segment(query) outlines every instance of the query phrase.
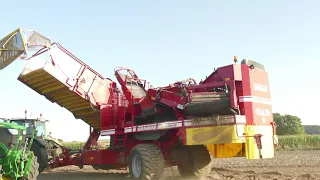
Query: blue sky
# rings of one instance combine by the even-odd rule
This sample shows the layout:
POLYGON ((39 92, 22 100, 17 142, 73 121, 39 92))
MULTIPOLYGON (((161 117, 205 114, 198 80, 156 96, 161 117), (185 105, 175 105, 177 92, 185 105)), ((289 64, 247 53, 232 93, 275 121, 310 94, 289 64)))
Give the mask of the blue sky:
MULTIPOLYGON (((103 75, 114 80, 113 69, 118 66, 124 66, 134 69, 141 78, 146 79, 156 86, 164 85, 191 77, 199 80, 212 72, 214 68, 232 63, 234 54, 240 59, 247 58, 252 59, 264 64, 269 74, 273 105, 273 112, 286 113, 296 115, 302 118, 304 124, 320 124, 319 119, 316 115, 320 98, 318 92, 320 85, 319 75, 320 21, 319 1, 290 1, 286 0, 278 1, 273 0, 267 1, 191 1, 186 0, 168 1, 98 1, 94 0, 81 2, 69 0, 39 1, 7 1, 1 2, 2 21, 0 31, 1 37, 19 27, 31 29, 40 32, 54 41, 58 42, 103 75)), ((88 126, 80 120, 76 120, 71 113, 57 105, 52 103, 25 86, 16 80, 25 63, 21 61, 13 64, 1 72, 0 79, 2 85, 0 90, 2 98, 0 109, 0 116, 23 116, 25 108, 32 112, 36 117, 41 111, 47 119, 51 119, 51 130, 54 136, 68 141, 73 140, 86 140, 88 136, 88 126)))

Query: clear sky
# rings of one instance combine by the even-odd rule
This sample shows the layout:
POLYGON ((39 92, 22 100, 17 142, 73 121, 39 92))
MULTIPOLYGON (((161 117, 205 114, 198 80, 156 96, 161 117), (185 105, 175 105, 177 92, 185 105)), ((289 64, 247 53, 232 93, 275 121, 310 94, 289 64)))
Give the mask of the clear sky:
MULTIPOLYGON (((189 0, 163 1, 105 1, 101 0, 81 1, 70 0, 40 1, 10 1, 6 0, 1 3, 1 20, 0 37, 19 27, 35 30, 55 41, 60 43, 66 48, 103 75, 114 80, 113 69, 118 66, 124 66, 134 69, 141 78, 146 79, 156 86, 164 85, 191 77, 199 80, 212 72, 214 68, 232 63, 234 54, 240 59, 247 58, 252 59, 264 64, 269 74, 273 105, 273 112, 286 113, 301 117, 304 124, 320 124, 317 105, 320 101, 319 91, 320 85, 319 75, 320 39, 320 1, 273 0, 265 1, 244 0, 240 1, 193 1, 189 0)), ((25 108, 32 112, 35 118, 41 111, 47 119, 51 119, 50 128, 53 135, 66 141, 77 140, 86 140, 88 136, 88 126, 81 120, 76 120, 71 113, 41 96, 21 83, 16 79, 23 68, 25 62, 19 61, 0 72, 1 92, 0 116, 23 116, 25 108)))

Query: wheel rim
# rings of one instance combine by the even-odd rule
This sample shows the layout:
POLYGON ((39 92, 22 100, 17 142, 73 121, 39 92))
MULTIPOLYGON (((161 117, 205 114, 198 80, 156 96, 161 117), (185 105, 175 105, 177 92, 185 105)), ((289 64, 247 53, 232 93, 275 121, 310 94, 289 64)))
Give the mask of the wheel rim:
POLYGON ((132 163, 132 168, 133 174, 135 177, 139 177, 141 173, 141 160, 139 155, 137 154, 133 156, 132 163))

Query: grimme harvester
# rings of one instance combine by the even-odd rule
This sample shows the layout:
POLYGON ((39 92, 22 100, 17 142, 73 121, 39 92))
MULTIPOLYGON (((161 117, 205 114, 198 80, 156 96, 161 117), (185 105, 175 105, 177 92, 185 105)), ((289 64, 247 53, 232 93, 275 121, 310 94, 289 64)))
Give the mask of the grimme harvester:
POLYGON ((54 163, 48 163, 53 167, 72 165, 91 165, 96 168, 107 169, 121 169, 129 166, 130 176, 134 179, 159 179, 163 173, 163 167, 177 165, 181 176, 203 176, 211 171, 211 158, 220 158, 243 157, 250 159, 273 158, 277 144, 277 138, 272 113, 268 75, 262 64, 248 60, 218 68, 205 79, 198 84, 193 79, 177 82, 165 87, 146 89, 146 81, 139 78, 132 69, 120 68, 115 69, 115 75, 120 87, 113 81, 99 74, 58 43, 53 43, 46 37, 36 32, 18 29, 0 41, 1 49, 0 62, 0 70, 19 58, 27 60, 27 64, 17 79, 49 100, 56 103, 70 111, 76 118, 85 121, 90 127, 90 135, 81 152, 75 152, 65 149, 54 163), (94 149, 100 136, 110 136, 111 140, 110 147, 104 150, 94 149))

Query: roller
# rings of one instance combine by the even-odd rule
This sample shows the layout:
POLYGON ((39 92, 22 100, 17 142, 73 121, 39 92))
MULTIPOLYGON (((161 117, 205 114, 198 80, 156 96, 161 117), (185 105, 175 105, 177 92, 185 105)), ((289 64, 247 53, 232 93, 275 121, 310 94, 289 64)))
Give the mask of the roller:
POLYGON ((191 94, 191 98, 192 98, 188 105, 185 107, 184 112, 186 116, 190 116, 201 117, 209 116, 217 114, 222 115, 230 115, 235 113, 230 109, 230 99, 229 95, 225 93, 207 92, 202 92, 200 93, 193 93, 191 94))

